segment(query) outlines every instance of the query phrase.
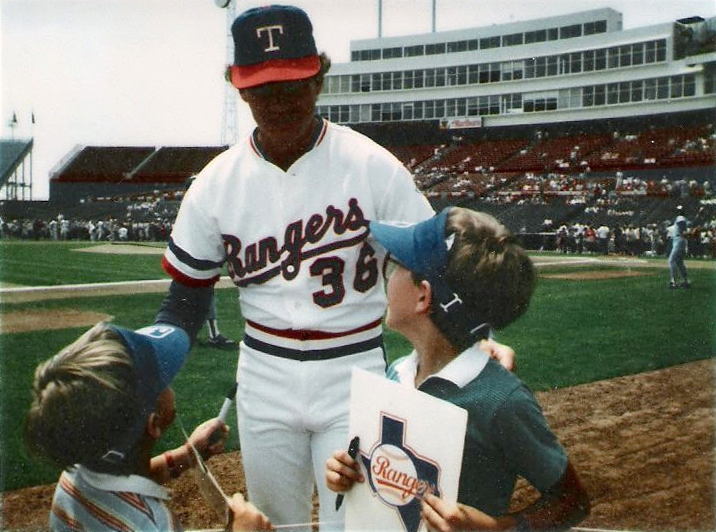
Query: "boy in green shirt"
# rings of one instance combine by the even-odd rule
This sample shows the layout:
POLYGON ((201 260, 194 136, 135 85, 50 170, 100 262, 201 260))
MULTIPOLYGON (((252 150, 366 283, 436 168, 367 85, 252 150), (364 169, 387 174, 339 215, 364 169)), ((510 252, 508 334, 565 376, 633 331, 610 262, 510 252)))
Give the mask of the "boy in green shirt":
MULTIPOLYGON (((492 216, 466 209, 453 207, 426 221, 408 227, 371 222, 371 235, 389 252, 386 270, 388 305, 386 324, 410 340, 415 349, 412 354, 394 362, 388 370, 389 378, 467 409, 468 419, 457 504, 429 494, 422 501, 422 516, 430 530, 565 530, 581 521, 589 514, 589 500, 564 449, 550 429, 534 396, 517 377, 503 368, 479 348, 480 340, 487 338, 492 329, 502 329, 526 312, 536 281, 536 275, 530 259, 512 234, 492 216), (523 477, 542 494, 537 501, 517 512, 508 512, 517 477, 523 477)), ((365 481, 357 462, 340 449, 327 462, 326 483, 332 491, 345 492, 356 482, 365 481)))

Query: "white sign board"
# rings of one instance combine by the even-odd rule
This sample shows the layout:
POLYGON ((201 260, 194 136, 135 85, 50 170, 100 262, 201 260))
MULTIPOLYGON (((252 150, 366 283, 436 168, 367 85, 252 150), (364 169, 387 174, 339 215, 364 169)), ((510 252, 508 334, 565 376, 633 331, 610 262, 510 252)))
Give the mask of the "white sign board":
POLYGON ((356 368, 352 373, 349 436, 361 438, 357 459, 367 480, 363 483, 356 483, 345 496, 347 531, 403 530, 413 532, 427 530, 420 516, 422 495, 429 491, 447 500, 456 501, 468 413, 463 409, 419 391, 356 368))

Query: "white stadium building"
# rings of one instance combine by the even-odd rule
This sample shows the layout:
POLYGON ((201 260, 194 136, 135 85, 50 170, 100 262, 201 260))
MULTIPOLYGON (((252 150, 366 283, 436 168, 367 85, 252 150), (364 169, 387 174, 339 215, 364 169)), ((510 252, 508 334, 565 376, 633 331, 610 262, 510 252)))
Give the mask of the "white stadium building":
POLYGON ((319 112, 334 122, 351 125, 432 121, 450 129, 541 124, 710 110, 716 109, 716 20, 697 17, 666 23, 624 30, 622 14, 609 7, 535 20, 407 36, 358 40, 351 43, 351 62, 332 65, 319 101, 319 112))

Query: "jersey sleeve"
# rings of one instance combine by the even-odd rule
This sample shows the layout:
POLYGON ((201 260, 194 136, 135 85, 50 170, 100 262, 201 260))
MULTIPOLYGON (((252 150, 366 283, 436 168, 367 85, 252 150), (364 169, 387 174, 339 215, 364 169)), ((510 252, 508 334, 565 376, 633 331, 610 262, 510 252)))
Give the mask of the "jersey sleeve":
POLYGON ((412 175, 396 157, 382 147, 382 153, 368 163, 375 166, 371 171, 374 175, 383 176, 375 182, 378 211, 378 220, 385 222, 418 222, 434 216, 434 211, 426 197, 417 187, 412 175))
POLYGON ((211 210, 211 204, 207 188, 198 177, 183 199, 162 260, 163 269, 175 280, 183 284, 194 287, 211 286, 219 279, 221 268, 225 260, 225 252, 221 233, 217 223, 209 214, 211 210))
POLYGON ((542 493, 555 485, 561 478, 567 466, 568 455, 554 433, 550 429, 541 408, 532 394, 523 386, 519 386, 504 403, 495 417, 496 429, 495 435, 500 439, 505 458, 514 472, 525 479, 542 493))

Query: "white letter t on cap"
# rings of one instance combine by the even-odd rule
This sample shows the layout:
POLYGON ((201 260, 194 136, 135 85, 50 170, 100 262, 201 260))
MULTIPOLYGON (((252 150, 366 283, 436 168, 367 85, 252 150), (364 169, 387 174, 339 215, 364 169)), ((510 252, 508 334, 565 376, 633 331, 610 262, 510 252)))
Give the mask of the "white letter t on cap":
POLYGON ((269 42, 269 46, 263 50, 266 52, 275 51, 280 50, 280 47, 274 44, 273 35, 273 30, 278 30, 279 34, 283 34, 283 25, 273 25, 271 26, 260 27, 256 29, 257 38, 261 38, 261 33, 265 32, 268 34, 269 42))

